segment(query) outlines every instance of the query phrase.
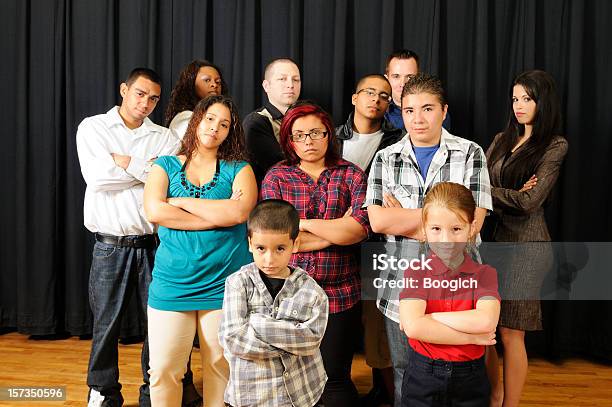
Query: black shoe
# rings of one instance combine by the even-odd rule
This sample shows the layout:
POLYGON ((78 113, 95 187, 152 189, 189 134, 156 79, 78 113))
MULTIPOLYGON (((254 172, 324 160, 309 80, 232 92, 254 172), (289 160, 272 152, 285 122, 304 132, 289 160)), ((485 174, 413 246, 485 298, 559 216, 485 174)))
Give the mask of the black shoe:
POLYGON ((384 404, 391 404, 387 397, 386 393, 383 388, 378 387, 374 387, 364 396, 360 397, 360 407, 377 407, 384 404))
POLYGON ((203 399, 200 395, 199 399, 191 401, 192 402, 186 403, 182 403, 182 407, 202 407, 203 405, 203 399))
POLYGON ((197 391, 193 383, 183 385, 183 389, 182 402, 181 407, 203 407, 203 399, 201 395, 197 391))

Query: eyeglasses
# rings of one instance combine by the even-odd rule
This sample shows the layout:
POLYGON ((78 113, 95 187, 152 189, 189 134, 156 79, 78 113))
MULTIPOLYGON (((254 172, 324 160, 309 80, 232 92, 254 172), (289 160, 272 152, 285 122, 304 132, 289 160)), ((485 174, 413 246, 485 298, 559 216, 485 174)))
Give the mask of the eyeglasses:
POLYGON ((322 139, 326 137, 328 132, 324 130, 318 129, 313 129, 308 132, 303 132, 297 131, 291 134, 291 140, 294 142, 305 142, 306 138, 309 137, 313 140, 317 140, 322 139))
POLYGON ((367 97, 371 98, 378 97, 382 100, 387 103, 391 101, 391 95, 385 92, 377 92, 373 89, 369 88, 365 88, 358 91, 357 94, 361 93, 365 93, 367 97))

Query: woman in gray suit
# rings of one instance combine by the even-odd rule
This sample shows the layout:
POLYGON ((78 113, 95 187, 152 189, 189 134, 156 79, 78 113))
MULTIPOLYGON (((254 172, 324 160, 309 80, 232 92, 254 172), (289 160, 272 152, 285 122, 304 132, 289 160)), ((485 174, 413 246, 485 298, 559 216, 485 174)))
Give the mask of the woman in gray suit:
MULTIPOLYGON (((487 154, 494 210, 495 225, 492 239, 497 242, 551 242, 544 215, 544 207, 557 180, 568 146, 566 139, 560 135, 561 119, 559 102, 552 76, 545 71, 533 70, 522 73, 514 79, 511 91, 512 110, 505 130, 497 135, 488 150, 487 154)), ((498 359, 494 346, 487 348, 487 357, 492 388, 491 405, 518 406, 527 373, 528 363, 524 339, 525 331, 542 330, 540 303, 538 297, 543 278, 551 268, 553 262, 552 249, 549 243, 523 243, 514 246, 505 272, 500 274, 500 291, 507 300, 502 300, 499 330, 504 348, 503 385, 499 379, 498 359)))

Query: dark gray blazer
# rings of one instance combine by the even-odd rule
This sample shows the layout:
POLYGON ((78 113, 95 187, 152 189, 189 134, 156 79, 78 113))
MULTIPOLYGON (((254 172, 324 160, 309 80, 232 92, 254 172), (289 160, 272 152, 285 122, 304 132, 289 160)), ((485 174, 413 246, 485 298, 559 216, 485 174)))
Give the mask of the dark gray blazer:
MULTIPOLYGON (((554 137, 538 164, 535 171, 538 183, 531 190, 523 192, 503 187, 502 176, 504 169, 511 165, 518 165, 512 162, 521 155, 513 154, 505 160, 499 160, 493 164, 490 160, 491 155, 502 134, 500 133, 494 139, 486 154, 489 165, 489 171, 494 212, 497 217, 497 222, 493 234, 495 241, 506 242, 551 241, 544 215, 544 204, 554 186, 559 175, 560 169, 568 149, 568 143, 565 138, 558 136, 554 137)), ((504 184, 508 186, 508 179, 504 184)))

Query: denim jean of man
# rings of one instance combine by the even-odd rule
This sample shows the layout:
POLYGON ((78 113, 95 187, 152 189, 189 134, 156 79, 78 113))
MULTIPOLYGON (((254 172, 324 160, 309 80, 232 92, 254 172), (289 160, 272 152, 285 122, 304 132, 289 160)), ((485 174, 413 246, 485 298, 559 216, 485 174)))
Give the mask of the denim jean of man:
MULTIPOLYGON (((93 250, 93 255, 89 281, 89 301, 93 316, 93 338, 88 370, 87 383, 89 387, 98 391, 109 401, 108 405, 122 405, 123 401, 119 379, 118 356, 118 343, 122 317, 126 309, 133 289, 137 291, 139 310, 143 323, 147 324, 146 313, 148 297, 148 290, 152 277, 152 272, 156 248, 138 248, 117 246, 96 241, 93 250)), ((146 338, 141 351, 141 366, 144 383, 140 388, 139 405, 143 407, 150 406, 148 363, 149 359, 148 348, 148 338, 146 338)), ((185 391, 184 402, 188 394, 198 397, 193 386, 192 372, 189 368, 183 380, 185 387, 191 387, 185 391)))

